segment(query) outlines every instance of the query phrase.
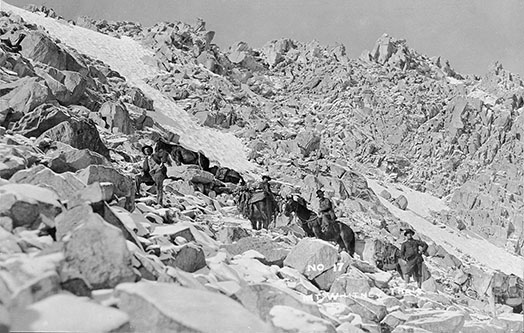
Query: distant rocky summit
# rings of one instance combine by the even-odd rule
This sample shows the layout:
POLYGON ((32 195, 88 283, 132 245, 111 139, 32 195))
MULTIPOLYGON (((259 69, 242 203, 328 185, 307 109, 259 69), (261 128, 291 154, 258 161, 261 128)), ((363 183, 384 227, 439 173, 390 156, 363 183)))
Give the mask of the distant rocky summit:
POLYGON ((0 331, 208 332, 523 332, 523 261, 524 249, 524 83, 497 62, 482 76, 461 75, 445 59, 427 57, 410 48, 406 42, 385 34, 357 59, 348 58, 345 46, 278 39, 256 50, 241 40, 224 51, 212 42, 215 35, 200 18, 193 24, 166 21, 147 28, 132 22, 101 21, 85 17, 66 21, 50 8, 32 5, 24 10, 5 4, 0 13, 0 331), (318 211, 317 190, 322 189, 333 202, 338 220, 350 226, 357 236, 354 258, 333 243, 307 236, 296 219, 281 212, 268 230, 253 230, 238 208, 238 194, 245 184, 222 177, 217 170, 243 177, 250 187, 264 174, 272 175, 270 184, 282 209, 287 199, 300 197, 313 211, 318 211), (168 166, 163 206, 157 204, 152 186, 136 187, 136 176, 142 172, 144 147, 160 142, 170 147, 179 145, 197 157, 197 163, 168 166), (429 245, 424 255, 424 281, 421 288, 402 281, 398 254, 406 228, 429 245), (144 76, 127 78, 116 64, 102 61, 108 53, 122 52, 124 45, 140 48, 139 61, 125 65, 144 76), (186 132, 173 130, 184 123, 165 110, 174 106, 192 116, 194 123, 186 132), (239 137, 244 146, 231 148, 223 133, 239 137), (202 127, 208 129, 208 139, 188 136, 202 127), (87 36, 105 46, 95 50, 85 41, 87 36), (190 137, 196 152, 184 146, 190 137), (215 169, 200 163, 205 156, 215 169))

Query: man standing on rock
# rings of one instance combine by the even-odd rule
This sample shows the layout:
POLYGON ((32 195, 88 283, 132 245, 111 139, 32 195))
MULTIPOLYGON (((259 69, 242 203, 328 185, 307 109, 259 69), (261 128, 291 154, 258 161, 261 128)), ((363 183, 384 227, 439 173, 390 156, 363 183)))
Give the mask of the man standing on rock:
POLYGON ((423 259, 422 254, 426 252, 428 245, 423 241, 414 239, 413 236, 415 233, 413 230, 409 229, 404 232, 407 239, 401 246, 400 257, 406 261, 405 266, 403 270, 405 282, 409 283, 411 275, 417 283, 418 287, 421 288, 422 282, 422 271, 423 259))
POLYGON ((140 197, 141 196, 140 189, 141 184, 144 183, 149 186, 154 185, 154 181, 149 172, 150 171, 149 166, 149 159, 153 153, 153 148, 148 145, 144 145, 146 146, 142 147, 142 152, 145 156, 142 167, 142 171, 141 174, 137 175, 135 179, 136 189, 136 197, 140 197))
POLYGON ((321 219, 321 227, 323 232, 327 231, 331 223, 335 222, 336 218, 332 202, 324 196, 324 191, 318 189, 316 193, 319 200, 319 207, 321 219))
POLYGON ((147 181, 154 183, 157 193, 157 204, 161 206, 163 205, 163 183, 167 176, 167 171, 166 164, 170 166, 171 162, 169 158, 169 153, 162 149, 154 153, 152 146, 145 146, 141 149, 146 156, 144 162, 142 175, 137 176, 136 180, 137 188, 137 192, 139 195, 140 185, 144 181, 147 185, 147 181))
POLYGON ((172 164, 169 156, 169 152, 163 149, 158 149, 149 159, 150 174, 155 182, 155 184, 157 191, 157 204, 163 207, 163 183, 167 176, 167 170, 166 165, 171 166, 172 164))

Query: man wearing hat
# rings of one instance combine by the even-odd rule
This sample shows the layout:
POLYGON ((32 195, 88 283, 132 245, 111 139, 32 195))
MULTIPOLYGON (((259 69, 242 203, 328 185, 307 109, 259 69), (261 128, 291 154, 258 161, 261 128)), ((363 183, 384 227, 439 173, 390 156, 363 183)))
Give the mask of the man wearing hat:
POLYGON ((402 244, 400 253, 400 257, 406 261, 404 272, 404 278, 406 283, 409 283, 411 275, 417 283, 418 287, 421 288, 422 283, 421 274, 422 270, 423 260, 422 254, 426 252, 428 245, 423 241, 414 239, 413 236, 416 233, 411 229, 407 229, 404 234, 408 239, 402 244))
POLYGON ((145 145, 141 150, 145 157, 144 162, 143 160, 142 170, 141 174, 137 175, 135 179, 136 189, 136 196, 140 198, 140 187, 142 183, 144 183, 149 186, 154 185, 154 181, 150 174, 149 159, 153 153, 153 149, 150 145, 145 145))
POLYGON ((155 185, 157 193, 157 204, 163 205, 163 183, 167 176, 167 170, 164 164, 171 165, 171 162, 169 158, 169 154, 164 150, 160 149, 155 153, 153 153, 153 148, 147 145, 142 148, 142 151, 146 157, 143 163, 143 171, 141 175, 137 176, 136 180, 138 196, 140 195, 140 184, 143 182, 149 185, 155 185))
POLYGON ((262 181, 259 185, 259 188, 264 192, 265 196, 269 198, 272 206, 271 207, 271 212, 272 210, 273 212, 277 205, 274 195, 271 189, 269 181, 271 181, 271 177, 267 175, 263 175, 262 177, 262 181))
POLYGON ((336 218, 332 202, 324 196, 324 191, 320 190, 317 190, 316 193, 319 200, 319 208, 321 219, 321 223, 322 231, 325 232, 328 230, 330 224, 335 222, 336 218))

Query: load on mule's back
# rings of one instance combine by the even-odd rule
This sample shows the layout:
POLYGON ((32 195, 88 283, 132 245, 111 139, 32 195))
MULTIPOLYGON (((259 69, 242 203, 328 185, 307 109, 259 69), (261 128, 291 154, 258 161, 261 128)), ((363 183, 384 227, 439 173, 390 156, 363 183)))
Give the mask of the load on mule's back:
POLYGON ((200 151, 196 152, 191 150, 184 147, 178 143, 168 142, 163 139, 159 139, 156 144, 155 150, 165 150, 169 152, 174 162, 179 166, 182 164, 189 164, 198 165, 205 171, 210 171, 210 162, 208 158, 200 151))
POLYGON ((242 186, 240 189, 237 201, 238 207, 243 216, 249 219, 252 225, 253 229, 258 230, 262 228, 268 229, 269 225, 274 219, 278 211, 278 205, 271 190, 269 182, 271 179, 268 175, 263 175, 262 180, 255 189, 252 189, 247 186, 242 186))

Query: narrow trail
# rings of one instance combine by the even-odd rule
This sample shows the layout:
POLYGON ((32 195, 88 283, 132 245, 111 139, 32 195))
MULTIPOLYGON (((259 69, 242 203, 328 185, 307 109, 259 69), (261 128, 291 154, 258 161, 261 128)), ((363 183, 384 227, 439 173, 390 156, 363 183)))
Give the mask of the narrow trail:
POLYGON ((223 133, 213 129, 200 126, 191 116, 157 90, 148 85, 144 80, 163 73, 161 70, 145 63, 142 59, 153 56, 153 52, 145 48, 139 43, 128 37, 117 38, 106 35, 84 28, 71 25, 64 21, 59 21, 15 7, 1 1, 1 10, 10 11, 20 16, 25 20, 44 27, 49 34, 63 43, 74 48, 79 52, 104 62, 124 76, 130 85, 140 88, 148 97, 153 99, 156 112, 147 113, 163 126, 182 136, 180 142, 185 146, 194 150, 201 150, 212 160, 220 162, 222 166, 227 166, 243 172, 255 170, 255 166, 247 160, 245 148, 241 141, 232 134, 223 133))

